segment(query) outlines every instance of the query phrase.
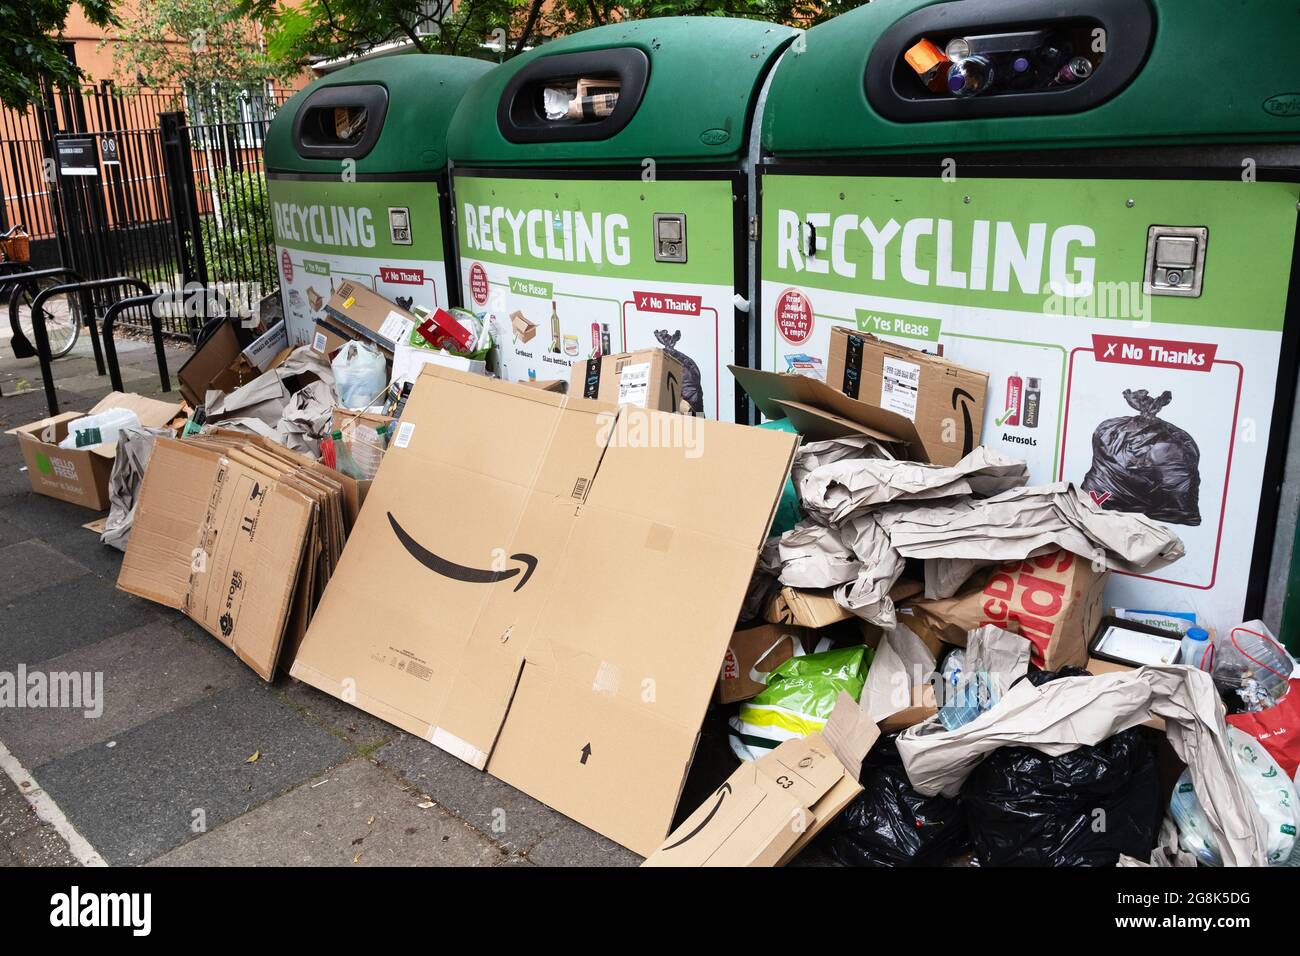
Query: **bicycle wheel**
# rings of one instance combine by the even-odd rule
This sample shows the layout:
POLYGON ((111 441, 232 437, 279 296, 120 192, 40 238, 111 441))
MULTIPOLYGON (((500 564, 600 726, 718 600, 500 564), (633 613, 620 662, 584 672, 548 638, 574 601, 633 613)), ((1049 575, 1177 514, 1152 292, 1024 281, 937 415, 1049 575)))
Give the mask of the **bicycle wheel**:
MULTIPOLYGON (((81 324, 79 303, 74 296, 60 294, 48 298, 43 306, 46 317, 45 325, 52 357, 56 359, 71 353, 79 336, 81 324)), ((31 305, 37 291, 31 282, 21 287, 18 293, 18 327, 34 349, 36 345, 33 327, 31 305)))

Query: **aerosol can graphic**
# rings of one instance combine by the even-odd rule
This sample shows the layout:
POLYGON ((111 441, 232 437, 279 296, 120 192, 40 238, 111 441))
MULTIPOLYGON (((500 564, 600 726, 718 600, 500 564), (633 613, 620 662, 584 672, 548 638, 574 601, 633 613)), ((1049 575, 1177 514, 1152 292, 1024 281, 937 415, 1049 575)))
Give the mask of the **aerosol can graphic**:
POLYGON ((1003 415, 997 424, 1008 426, 1019 426, 1020 420, 1023 386, 1023 382, 1018 373, 1013 373, 1007 380, 1005 405, 1003 415))

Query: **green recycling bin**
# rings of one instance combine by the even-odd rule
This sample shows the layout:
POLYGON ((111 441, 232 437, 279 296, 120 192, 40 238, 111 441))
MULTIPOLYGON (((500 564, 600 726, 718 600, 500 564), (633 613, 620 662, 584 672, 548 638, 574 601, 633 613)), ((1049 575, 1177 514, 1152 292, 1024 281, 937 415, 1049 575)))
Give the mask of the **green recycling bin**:
POLYGON ((898 0, 865 6, 810 30, 774 71, 761 120, 759 307, 759 367, 783 371, 796 366, 914 418, 918 401, 938 403, 959 452, 979 443, 1029 463, 1031 485, 1072 480, 1102 508, 1143 512, 1178 532, 1186 557, 1153 575, 1110 574, 1105 606, 1187 613, 1219 631, 1260 615, 1276 630, 1283 612, 1295 519, 1297 443, 1287 448, 1296 391, 1297 203, 1300 198, 1300 97, 1290 64, 1300 19, 1292 6, 1256 0, 1226 8, 1213 0, 985 0, 981 3, 898 0), (924 363, 878 357, 870 369, 856 352, 867 340, 837 327, 920 348, 989 374, 980 396, 920 370, 924 363), (1124 467, 1145 449, 1159 467, 1137 473, 1124 467))
POLYGON ((695 414, 734 421, 739 401, 727 364, 748 361, 748 164, 752 116, 770 68, 797 31, 758 21, 683 17, 607 25, 558 40, 510 61, 479 81, 463 98, 449 129, 458 252, 466 307, 489 314, 497 329, 499 375, 509 380, 568 380, 572 364, 605 354, 663 346, 683 363, 681 398, 695 414))
POLYGON ((284 313, 291 344, 307 344, 333 290, 342 281, 356 281, 405 306, 444 307, 459 301, 457 274, 446 252, 450 245, 446 133, 452 114, 468 86, 493 68, 493 63, 466 58, 406 53, 355 64, 319 79, 291 98, 276 114, 266 137, 265 158, 284 313))

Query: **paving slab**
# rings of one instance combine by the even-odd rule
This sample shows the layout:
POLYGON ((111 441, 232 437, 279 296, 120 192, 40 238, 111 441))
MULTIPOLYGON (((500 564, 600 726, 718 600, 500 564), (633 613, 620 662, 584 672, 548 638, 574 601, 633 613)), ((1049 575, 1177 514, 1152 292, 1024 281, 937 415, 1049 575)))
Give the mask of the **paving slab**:
POLYGON ((32 538, 31 533, 1 518, 0 519, 0 547, 6 547, 32 538))
POLYGON ((66 532, 47 536, 44 540, 47 545, 75 562, 84 569, 111 583, 115 584, 121 569, 124 553, 100 542, 98 534, 79 526, 66 532))
POLYGON ((348 741, 361 753, 369 754, 388 742, 394 740, 403 732, 394 726, 305 683, 282 675, 275 684, 277 694, 290 706, 300 711, 306 718, 319 724, 336 735, 348 741))
POLYGON ((205 633, 196 638, 179 630, 172 621, 159 620, 71 651, 40 663, 41 671, 97 675, 102 679, 99 716, 86 717, 86 708, 0 709, 0 739, 26 767, 40 766, 94 744, 105 742, 153 719, 189 705, 229 687, 257 683, 257 676, 205 633))
POLYGON ((526 858, 535 865, 546 866, 629 867, 639 865, 643 858, 637 854, 565 817, 561 826, 547 835, 527 851, 526 858))
POLYGON ((375 761, 417 787, 439 805, 457 815, 514 853, 524 853, 568 822, 566 817, 526 794, 469 765, 426 741, 401 731, 397 739, 374 752, 375 761))
POLYGON ((5 596, 6 601, 40 590, 65 583, 85 574, 87 569, 38 539, 31 539, 5 547, 0 547, 0 594, 5 596))
POLYGON ((420 809, 418 796, 405 790, 392 776, 361 756, 154 860, 152 866, 489 866, 508 861, 507 853, 460 820, 436 807, 420 809))
POLYGON ((86 571, 81 576, 14 598, 0 595, 0 669, 12 670, 18 662, 33 665, 110 636, 157 620, 174 612, 116 590, 112 583, 86 571))
POLYGON ((7 775, 0 773, 0 866, 77 866, 77 862, 62 839, 52 826, 40 820, 35 811, 7 775))
POLYGON ((23 493, 12 495, 0 500, 0 517, 35 536, 44 538, 66 533, 106 513, 96 511, 43 495, 39 495, 28 490, 23 493))
POLYGON ((140 864, 191 839, 200 821, 208 832, 354 755, 351 746, 308 721, 279 701, 270 688, 260 683, 231 687, 126 732, 110 740, 29 770, 81 833, 111 865, 140 864))

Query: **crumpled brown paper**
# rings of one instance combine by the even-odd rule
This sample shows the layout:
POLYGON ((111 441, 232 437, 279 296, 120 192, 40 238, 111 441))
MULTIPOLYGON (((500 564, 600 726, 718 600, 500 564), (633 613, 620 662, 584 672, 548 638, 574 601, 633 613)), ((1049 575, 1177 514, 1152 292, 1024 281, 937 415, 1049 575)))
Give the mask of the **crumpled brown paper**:
POLYGON ((1027 479, 1027 464, 1003 456, 980 445, 954 465, 947 466, 873 458, 841 458, 819 466, 804 474, 796 484, 804 512, 821 523, 834 525, 873 507, 900 500, 922 500, 967 495, 993 495, 1024 485, 1027 479))

